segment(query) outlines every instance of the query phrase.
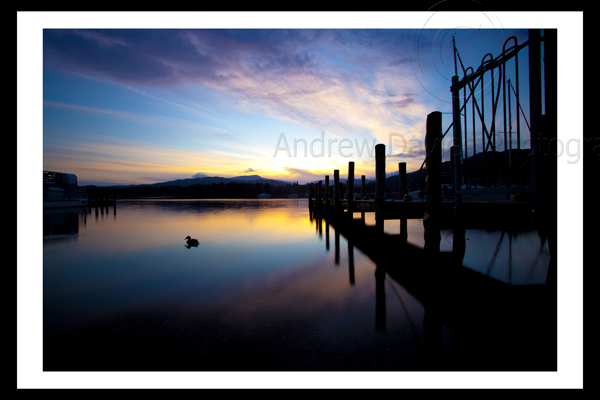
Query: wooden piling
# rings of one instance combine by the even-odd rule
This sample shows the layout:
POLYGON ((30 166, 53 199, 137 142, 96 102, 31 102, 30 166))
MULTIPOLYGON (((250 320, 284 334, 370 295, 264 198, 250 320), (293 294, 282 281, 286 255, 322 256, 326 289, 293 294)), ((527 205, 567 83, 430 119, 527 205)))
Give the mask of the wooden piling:
POLYGON ((376 211, 376 225, 378 233, 383 233, 384 229, 384 215, 385 181, 386 177, 385 172, 385 144, 378 144, 375 146, 376 166, 376 191, 375 195, 376 211))
POLYGON ((425 214, 423 219, 425 244, 424 248, 429 253, 435 253, 439 252, 440 234, 440 205, 442 197, 441 192, 442 134, 442 114, 436 111, 429 114, 427 118, 425 142, 426 152, 426 194, 425 199, 426 205, 425 214))
POLYGON ((348 221, 350 224, 353 218, 354 195, 353 197, 354 189, 354 162, 350 161, 348 165, 348 185, 347 205, 348 203, 347 209, 348 221))
MULTIPOLYGON (((361 178, 361 195, 360 199, 363 200, 365 199, 365 193, 366 179, 365 175, 362 175, 361 178)), ((365 220, 365 212, 363 211, 361 211, 361 224, 363 224, 364 226, 365 220)))
POLYGON ((324 198, 325 201, 324 212, 326 216, 328 214, 329 202, 329 175, 326 175, 325 178, 324 198))
POLYGON ((317 204, 317 210, 319 213, 322 205, 322 181, 319 181, 318 184, 317 204))
POLYGON ((334 212, 336 217, 338 216, 341 211, 340 197, 339 176, 339 170, 334 170, 334 212))
POLYGON ((431 203, 441 201, 441 175, 442 153, 442 114, 436 111, 429 114, 427 118, 426 127, 425 145, 426 149, 426 183, 427 201, 431 203))
POLYGON ((366 179, 365 175, 362 175, 361 178, 361 200, 364 200, 365 196, 365 191, 366 179))
POLYGON ((401 162, 400 164, 399 162, 399 192, 400 196, 407 188, 406 173, 406 164, 405 162, 401 162))

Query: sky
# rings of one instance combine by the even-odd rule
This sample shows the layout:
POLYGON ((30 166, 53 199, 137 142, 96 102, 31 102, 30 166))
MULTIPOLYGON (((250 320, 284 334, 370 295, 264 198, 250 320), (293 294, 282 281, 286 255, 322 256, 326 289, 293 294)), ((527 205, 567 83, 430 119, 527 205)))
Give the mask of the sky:
MULTIPOLYGON (((477 69, 487 53, 497 58, 505 44, 524 43, 528 37, 527 26, 522 18, 484 12, 453 14, 449 23, 446 13, 383 13, 388 19, 374 18, 371 13, 339 14, 341 22, 322 24, 302 14, 255 14, 250 25, 246 13, 231 21, 216 13, 194 13, 186 25, 169 13, 142 13, 139 19, 118 20, 128 13, 85 15, 70 15, 48 23, 48 13, 35 40, 41 39, 42 99, 42 141, 43 169, 76 174, 80 185, 145 184, 192 177, 253 175, 303 183, 322 179, 337 169, 346 177, 349 161, 355 162, 355 176, 374 177, 374 144, 386 144, 386 172, 397 173, 399 162, 406 162, 408 172, 419 169, 425 156, 424 140, 427 115, 435 110, 443 113, 443 131, 451 124, 450 82, 454 74, 453 39, 459 56, 458 74, 463 75, 460 64, 477 69), (156 19, 141 23, 147 15, 177 22, 168 24, 156 19)), ((527 73, 520 75, 520 95, 527 96, 527 73)), ((520 52, 519 67, 527 71, 527 52, 520 52)), ((444 158, 448 159, 451 131, 444 143, 444 158)))
MULTIPOLYGON (((128 184, 151 183, 198 176, 225 176, 254 175, 303 183, 320 179, 337 169, 345 176, 349 161, 355 161, 355 175, 374 176, 374 144, 386 144, 388 173, 398 171, 398 162, 406 162, 408 172, 419 168, 423 160, 426 116, 433 111, 452 113, 449 87, 454 70, 453 37, 463 65, 477 68, 487 52, 499 56, 507 39, 515 35, 519 44, 527 41, 527 30, 470 28, 432 29, 426 26, 422 29, 342 29, 271 29, 267 28, 237 29, 43 29, 43 169, 77 174, 80 184, 128 184)), ((450 123, 451 113, 443 117, 446 126, 450 123)), ((526 57, 521 57, 522 68, 526 67, 526 57)))

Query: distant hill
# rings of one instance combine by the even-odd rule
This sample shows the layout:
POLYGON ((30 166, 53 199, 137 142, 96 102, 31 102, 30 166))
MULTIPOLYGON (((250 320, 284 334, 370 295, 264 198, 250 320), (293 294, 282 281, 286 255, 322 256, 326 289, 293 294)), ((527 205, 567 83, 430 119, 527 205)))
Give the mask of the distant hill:
POLYGON ((291 184, 292 182, 263 178, 258 175, 250 175, 248 176, 239 176, 231 178, 219 177, 205 177, 181 179, 152 184, 148 186, 191 186, 197 184, 209 185, 214 183, 216 184, 232 182, 255 183, 267 183, 276 186, 291 184))

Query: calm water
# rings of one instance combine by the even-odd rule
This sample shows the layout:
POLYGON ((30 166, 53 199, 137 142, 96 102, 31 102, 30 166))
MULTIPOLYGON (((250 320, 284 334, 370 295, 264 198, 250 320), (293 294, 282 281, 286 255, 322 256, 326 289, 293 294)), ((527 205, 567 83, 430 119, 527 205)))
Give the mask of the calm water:
MULTIPOLYGON (((127 201, 105 210, 44 210, 44 370, 271 371, 390 371, 453 370, 520 370, 551 368, 544 357, 545 335, 539 332, 520 326, 521 316, 499 332, 497 328, 466 329, 456 321, 436 324, 434 347, 423 302, 390 276, 375 278, 376 264, 329 225, 310 216, 306 199, 267 199, 263 200, 127 201), (185 247, 188 234, 201 242, 197 247, 185 247)), ((467 230, 463 265, 510 287, 543 287, 548 269, 549 255, 547 242, 535 232, 508 233, 499 231, 467 230)), ((408 221, 408 243, 423 248, 423 220, 408 221)), ((441 251, 452 251, 453 231, 441 231, 441 251)), ((400 232, 399 220, 386 221, 385 231, 392 234, 400 232)), ((367 214, 365 223, 374 225, 373 216, 367 214)), ((511 315, 502 315, 503 321, 511 321, 511 315)))

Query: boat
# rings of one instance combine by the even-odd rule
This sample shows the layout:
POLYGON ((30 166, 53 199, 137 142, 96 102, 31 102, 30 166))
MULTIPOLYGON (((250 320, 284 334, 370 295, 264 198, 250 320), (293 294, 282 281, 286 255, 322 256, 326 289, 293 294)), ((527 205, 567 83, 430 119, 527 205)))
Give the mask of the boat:
POLYGON ((84 187, 78 187, 76 175, 72 174, 48 171, 43 171, 43 208, 84 207, 88 205, 88 199, 84 187))
POLYGON ((266 193, 262 193, 258 195, 258 198, 271 198, 271 195, 266 193))

